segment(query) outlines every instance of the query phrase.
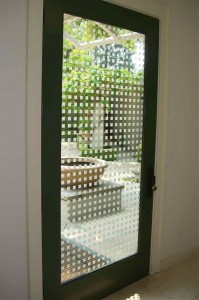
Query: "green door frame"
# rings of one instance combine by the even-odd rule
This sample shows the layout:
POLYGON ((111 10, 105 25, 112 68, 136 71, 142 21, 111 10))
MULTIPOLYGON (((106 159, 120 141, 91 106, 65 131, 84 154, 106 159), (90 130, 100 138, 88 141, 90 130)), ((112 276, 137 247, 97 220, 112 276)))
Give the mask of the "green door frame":
POLYGON ((159 20, 155 18, 98 0, 44 0, 43 52, 42 99, 43 108, 42 121, 42 236, 43 258, 43 280, 44 300, 59 299, 100 299, 120 288, 149 274, 153 196, 151 189, 155 158, 156 117, 157 103, 158 61, 159 31, 159 20), (144 101, 143 143, 142 166, 142 173, 140 203, 140 214, 139 231, 138 254, 103 268, 90 274, 61 285, 61 253, 60 230, 60 177, 61 143, 61 101, 63 34, 63 12, 80 16, 145 34, 145 68, 144 101))

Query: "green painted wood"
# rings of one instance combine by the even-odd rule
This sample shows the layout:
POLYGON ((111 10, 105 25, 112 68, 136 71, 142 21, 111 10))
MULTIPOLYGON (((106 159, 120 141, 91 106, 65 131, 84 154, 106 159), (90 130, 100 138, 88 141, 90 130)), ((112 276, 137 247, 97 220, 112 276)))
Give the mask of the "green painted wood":
POLYGON ((43 256, 43 282, 44 300, 73 299, 82 299, 91 300, 100 299, 113 292, 149 274, 153 196, 148 193, 148 185, 149 181, 148 170, 154 168, 155 154, 156 121, 157 99, 158 61, 159 27, 158 19, 101 1, 97 0, 44 0, 43 52, 42 100, 43 105, 42 126, 42 234, 43 256), (60 286, 61 276, 61 268, 60 217, 60 173, 61 141, 61 104, 63 33, 63 13, 72 14, 116 26, 146 34, 145 55, 144 110, 142 171, 139 233, 139 250, 137 254, 84 276, 73 280, 60 286))

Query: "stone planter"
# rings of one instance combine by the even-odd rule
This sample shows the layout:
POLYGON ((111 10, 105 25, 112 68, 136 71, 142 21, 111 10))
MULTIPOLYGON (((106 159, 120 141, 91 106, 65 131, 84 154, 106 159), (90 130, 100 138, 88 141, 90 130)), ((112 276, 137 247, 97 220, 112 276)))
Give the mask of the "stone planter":
POLYGON ((100 179, 103 175, 105 170, 108 166, 107 162, 106 161, 94 158, 86 157, 62 157, 61 160, 61 185, 64 186, 68 187, 75 186, 78 188, 87 187, 87 186, 91 186, 100 179))

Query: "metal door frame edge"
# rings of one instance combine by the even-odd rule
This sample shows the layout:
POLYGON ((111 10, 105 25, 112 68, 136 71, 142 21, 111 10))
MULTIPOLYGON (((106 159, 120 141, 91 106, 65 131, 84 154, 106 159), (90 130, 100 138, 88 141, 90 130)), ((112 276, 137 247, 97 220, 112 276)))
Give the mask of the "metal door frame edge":
MULTIPOLYGON (((28 17, 28 50, 27 73, 27 104, 26 113, 27 127, 26 146, 27 168, 27 190, 28 208, 27 212, 28 230, 29 272, 29 291, 30 299, 42 299, 43 295, 42 286, 42 256, 41 207, 41 182, 40 178, 41 170, 41 87, 42 55, 42 33, 43 11, 43 0, 29 0, 28 17), (35 211, 38 215, 35 219, 35 211)), ((131 1, 129 0, 108 1, 145 14, 159 18, 160 22, 160 40, 159 63, 158 107, 157 118, 156 167, 156 174, 158 190, 154 196, 153 221, 152 234, 151 261, 150 274, 160 271, 160 256, 162 225, 162 213, 164 200, 165 164, 166 160, 167 130, 168 109, 167 96, 168 92, 169 70, 168 64, 169 58, 169 7, 165 5, 161 5, 150 0, 143 0, 141 4, 138 0, 131 1)))

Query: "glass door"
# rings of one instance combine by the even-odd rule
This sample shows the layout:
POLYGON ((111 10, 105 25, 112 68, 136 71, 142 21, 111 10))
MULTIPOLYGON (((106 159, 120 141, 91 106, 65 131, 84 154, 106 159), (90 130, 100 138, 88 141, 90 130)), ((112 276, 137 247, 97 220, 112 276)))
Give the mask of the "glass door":
POLYGON ((99 1, 85 1, 83 5, 80 1, 60 1, 46 0, 44 6, 43 89, 42 179, 43 195, 43 243, 44 299, 98 299, 119 288, 148 274, 149 270, 152 206, 152 187, 154 179, 155 139, 157 92, 158 36, 158 20, 117 6, 99 1))
POLYGON ((144 79, 145 35, 117 27, 64 13, 63 50, 62 110, 61 170, 61 204, 62 274, 61 278, 62 282, 84 275, 137 253, 138 245, 139 220, 142 144, 144 79))

